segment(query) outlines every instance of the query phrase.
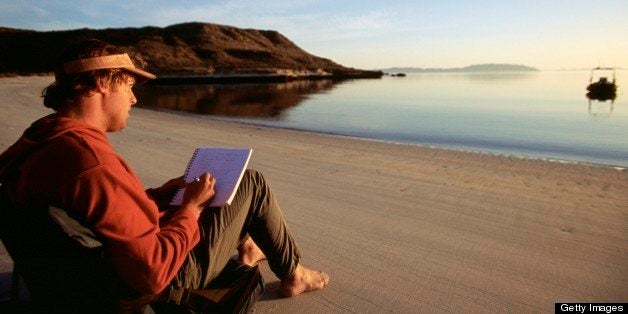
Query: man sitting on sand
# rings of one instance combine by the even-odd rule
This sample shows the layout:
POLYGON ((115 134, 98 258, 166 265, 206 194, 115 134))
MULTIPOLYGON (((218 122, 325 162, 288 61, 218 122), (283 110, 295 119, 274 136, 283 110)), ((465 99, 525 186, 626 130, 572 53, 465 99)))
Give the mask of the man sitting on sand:
POLYGON ((300 253, 270 188, 259 173, 247 170, 232 204, 221 208, 205 208, 214 193, 215 180, 209 172, 194 181, 186 184, 181 177, 171 180, 159 188, 145 190, 130 166, 116 154, 105 133, 119 131, 126 127, 130 109, 137 102, 131 87, 136 83, 156 76, 136 68, 128 55, 117 48, 97 40, 87 40, 68 47, 58 59, 54 82, 43 91, 44 105, 56 112, 33 123, 16 143, 0 156, 0 180, 5 196, 21 218, 10 222, 24 237, 18 240, 19 255, 16 260, 34 298, 57 302, 90 302, 70 299, 92 283, 80 282, 64 269, 71 261, 55 259, 55 254, 46 250, 46 234, 40 223, 50 205, 63 209, 71 217, 95 233, 103 244, 104 258, 111 266, 113 276, 137 295, 156 295, 171 285, 203 290, 220 272, 236 248, 241 261, 250 265, 267 257, 271 269, 281 280, 280 293, 287 297, 322 288, 330 281, 326 274, 303 267, 300 263, 300 253), (181 186, 186 187, 182 205, 177 208, 168 208, 168 201, 181 186))

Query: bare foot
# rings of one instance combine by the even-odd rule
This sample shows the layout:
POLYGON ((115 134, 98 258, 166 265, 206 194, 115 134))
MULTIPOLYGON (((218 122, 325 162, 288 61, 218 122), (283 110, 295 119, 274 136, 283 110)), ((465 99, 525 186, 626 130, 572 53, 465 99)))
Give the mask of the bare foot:
POLYGON ((266 260, 266 257, 262 251, 249 236, 244 243, 238 247, 238 254, 239 252, 238 260, 243 263, 249 266, 253 266, 262 260, 266 260))
POLYGON ((292 297, 302 293, 321 289, 329 283, 329 277, 327 274, 320 271, 316 271, 297 265, 296 269, 291 277, 282 281, 280 288, 280 294, 285 297, 292 297))

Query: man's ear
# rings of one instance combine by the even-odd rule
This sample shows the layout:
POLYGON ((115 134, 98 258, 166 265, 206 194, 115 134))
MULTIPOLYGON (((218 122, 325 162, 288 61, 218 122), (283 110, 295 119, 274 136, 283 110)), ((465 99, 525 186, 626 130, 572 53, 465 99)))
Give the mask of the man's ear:
POLYGON ((108 94, 110 90, 110 82, 107 81, 103 79, 97 79, 96 82, 96 92, 103 94, 108 94))

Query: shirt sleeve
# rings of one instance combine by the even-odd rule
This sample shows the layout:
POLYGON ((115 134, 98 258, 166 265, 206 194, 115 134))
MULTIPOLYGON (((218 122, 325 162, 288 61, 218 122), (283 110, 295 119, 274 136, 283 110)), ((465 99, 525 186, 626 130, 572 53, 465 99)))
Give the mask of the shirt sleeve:
POLYGON ((177 210, 166 220, 161 222, 158 208, 154 201, 149 198, 135 174, 125 167, 114 163, 100 165, 83 173, 67 194, 73 203, 73 208, 83 212, 77 215, 84 217, 86 225, 102 238, 106 254, 122 279, 140 293, 157 294, 168 285, 184 262, 187 255, 200 240, 197 218, 191 211, 177 210))

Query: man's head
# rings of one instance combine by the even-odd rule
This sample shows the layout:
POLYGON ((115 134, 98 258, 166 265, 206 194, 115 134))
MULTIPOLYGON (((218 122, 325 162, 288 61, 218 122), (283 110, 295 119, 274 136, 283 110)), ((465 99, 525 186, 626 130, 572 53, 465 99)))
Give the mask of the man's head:
POLYGON ((88 96, 96 90, 99 84, 103 85, 116 84, 127 81, 129 77, 133 77, 137 83, 150 79, 154 79, 156 76, 135 67, 129 55, 119 48, 102 41, 94 39, 90 39, 72 44, 66 48, 58 58, 55 65, 55 82, 49 86, 43 91, 44 105, 56 111, 63 110, 65 106, 70 106, 82 97, 88 96))
POLYGON ((134 83, 144 81, 148 79, 154 79, 156 76, 135 67, 130 57, 118 48, 99 40, 89 40, 76 43, 66 48, 57 61, 55 73, 55 81, 42 92, 44 99, 44 105, 64 115, 82 119, 89 118, 91 123, 105 131, 116 131, 125 128, 130 107, 137 102, 131 89, 134 83), (86 106, 87 102, 91 103, 86 106))

